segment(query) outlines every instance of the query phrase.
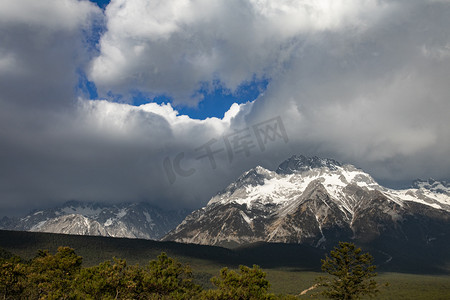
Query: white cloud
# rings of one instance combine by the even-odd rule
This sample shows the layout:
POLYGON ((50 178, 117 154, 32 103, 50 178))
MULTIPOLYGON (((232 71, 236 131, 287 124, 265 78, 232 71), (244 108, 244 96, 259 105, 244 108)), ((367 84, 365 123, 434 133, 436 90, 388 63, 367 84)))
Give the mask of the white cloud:
POLYGON ((147 92, 151 95, 166 93, 173 97, 176 104, 195 104, 200 100, 194 93, 203 83, 218 80, 233 91, 243 82, 251 80, 255 74, 258 77, 276 77, 295 53, 297 47, 301 46, 309 37, 317 32, 347 30, 360 31, 376 21, 391 9, 389 5, 370 0, 360 1, 215 1, 198 0, 194 1, 175 0, 167 1, 135 1, 113 0, 106 10, 108 32, 101 39, 101 54, 93 61, 90 75, 104 93, 110 91, 125 95, 134 89, 147 92))
POLYGON ((140 139, 157 139, 162 142, 172 142, 186 140, 187 143, 193 145, 204 142, 213 137, 219 137, 227 131, 232 120, 246 104, 233 104, 229 111, 225 113, 225 119, 209 118, 202 120, 192 119, 185 115, 179 115, 178 111, 174 110, 170 104, 162 104, 150 103, 136 106, 120 103, 114 103, 103 100, 85 100, 79 99, 79 109, 78 114, 81 118, 79 122, 85 125, 87 130, 95 130, 101 135, 107 133, 114 137, 126 136, 124 137, 134 136, 140 139), (201 131, 201 136, 196 136, 197 131, 201 131))

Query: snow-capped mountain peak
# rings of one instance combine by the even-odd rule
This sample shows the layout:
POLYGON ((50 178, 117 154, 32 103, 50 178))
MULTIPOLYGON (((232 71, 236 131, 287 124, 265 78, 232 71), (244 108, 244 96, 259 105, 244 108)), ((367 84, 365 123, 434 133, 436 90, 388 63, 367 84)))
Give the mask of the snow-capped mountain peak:
POLYGON ((343 165, 336 161, 331 159, 322 159, 317 157, 309 158, 302 156, 294 156, 282 163, 276 172, 268 170, 262 167, 258 166, 244 173, 234 182, 210 200, 208 204, 232 202, 251 206, 255 203, 280 205, 289 201, 294 197, 303 193, 309 184, 316 180, 322 184, 328 191, 332 195, 339 197, 341 190, 350 184, 354 184, 369 189, 375 189, 378 185, 369 174, 365 173, 351 165, 343 165), (296 166, 295 172, 292 171, 291 164, 296 166))
POLYGON ((437 193, 445 194, 449 196, 450 196, 450 184, 445 181, 439 181, 431 178, 427 180, 416 179, 413 183, 411 188, 428 190, 437 193))
MULTIPOLYGON (((379 185, 370 175, 350 164, 342 164, 332 159, 310 158, 301 155, 292 157, 281 163, 276 172, 258 166, 244 173, 234 182, 211 199, 206 206, 190 215, 173 231, 163 239, 183 242, 218 245, 240 244, 258 241, 308 243, 315 246, 345 238, 353 238, 367 241, 375 239, 386 233, 399 239, 404 238, 406 227, 418 220, 423 220, 427 226, 442 228, 442 222, 450 221, 450 196, 426 188, 424 184, 417 188, 402 190, 394 190, 379 185)), ((429 183, 432 187, 442 189, 445 184, 429 183)), ((438 234, 432 231, 431 235, 438 234)))

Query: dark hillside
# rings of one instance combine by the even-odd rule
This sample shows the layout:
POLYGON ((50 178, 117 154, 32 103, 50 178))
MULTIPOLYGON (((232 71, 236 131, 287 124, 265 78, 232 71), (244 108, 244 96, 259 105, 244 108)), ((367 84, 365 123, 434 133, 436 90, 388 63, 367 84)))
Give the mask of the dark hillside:
MULTIPOLYGON (((113 257, 124 258, 131 264, 138 264, 142 265, 155 258, 162 252, 178 259, 182 262, 191 264, 194 269, 209 269, 224 266, 234 267, 242 264, 250 266, 256 264, 264 268, 286 268, 307 271, 320 271, 320 261, 328 251, 298 244, 264 243, 256 243, 233 249, 211 246, 147 240, 58 234, 0 230, 0 248, 12 253, 27 259, 34 257, 39 249, 47 249, 54 253, 59 246, 68 246, 75 249, 76 253, 83 257, 83 264, 87 266, 94 265, 113 257)), ((426 248, 420 247, 409 249, 394 247, 389 250, 390 255, 384 251, 388 245, 373 245, 371 246, 362 246, 363 250, 369 251, 375 258, 379 272, 394 272, 433 274, 449 273, 450 254, 446 251, 448 245, 438 245, 441 251, 427 252, 426 248)))

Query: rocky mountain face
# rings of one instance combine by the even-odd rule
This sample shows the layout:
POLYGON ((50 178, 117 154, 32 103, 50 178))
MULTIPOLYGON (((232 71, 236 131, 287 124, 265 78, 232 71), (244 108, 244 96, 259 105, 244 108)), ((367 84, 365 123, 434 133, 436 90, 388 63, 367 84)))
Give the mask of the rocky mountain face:
POLYGON ((46 232, 83 235, 94 235, 131 238, 158 239, 174 228, 181 222, 188 212, 184 211, 166 211, 152 206, 146 203, 130 203, 111 205, 70 201, 59 207, 51 209, 35 211, 22 218, 5 218, 0 221, 0 229, 28 231, 46 232))
POLYGON ((437 244, 450 241, 450 188, 448 184, 432 180, 426 181, 416 181, 411 188, 400 190, 389 189, 376 183, 370 175, 351 165, 344 165, 334 160, 315 157, 294 156, 280 164, 275 172, 259 166, 246 172, 224 190, 213 197, 205 207, 188 215, 180 225, 162 239, 190 243, 227 246, 231 247, 260 241, 282 243, 301 243, 324 248, 335 245, 338 240, 353 240, 360 244, 385 244, 424 245, 437 244))

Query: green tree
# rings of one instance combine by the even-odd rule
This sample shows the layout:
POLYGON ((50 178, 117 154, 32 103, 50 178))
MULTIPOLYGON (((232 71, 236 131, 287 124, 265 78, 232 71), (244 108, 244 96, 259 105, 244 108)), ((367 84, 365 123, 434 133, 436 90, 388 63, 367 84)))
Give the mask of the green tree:
POLYGON ((14 256, 8 259, 0 258, 0 297, 3 299, 16 299, 20 296, 24 289, 24 283, 26 271, 26 268, 19 257, 14 256))
POLYGON ((75 288, 77 297, 84 299, 136 299, 138 295, 142 292, 142 280, 143 276, 142 271, 138 266, 128 266, 125 259, 121 259, 113 258, 113 261, 106 261, 96 266, 82 269, 74 281, 75 288))
POLYGON ((319 286, 326 288, 320 294, 331 299, 358 299, 364 295, 375 296, 378 292, 377 283, 373 278, 378 274, 374 272, 376 267, 373 263, 373 257, 368 253, 362 253, 361 249, 356 247, 353 243, 343 242, 339 242, 339 245, 330 252, 322 262, 322 270, 332 276, 320 277, 317 279, 319 286))
POLYGON ((163 252, 156 260, 152 260, 144 270, 143 285, 144 292, 148 295, 156 294, 162 296, 170 296, 170 298, 183 299, 190 299, 201 292, 201 287, 193 283, 192 272, 189 265, 183 265, 175 259, 168 257, 166 253, 163 252))
POLYGON ((84 299, 192 299, 201 292, 200 286, 196 285, 192 282, 192 273, 189 266, 184 265, 162 253, 157 259, 150 261, 148 265, 144 267, 134 266, 128 266, 125 260, 116 258, 112 261, 107 261, 93 267, 83 269, 75 279, 76 293, 77 297, 84 299))
POLYGON ((266 273, 261 270, 256 264, 251 268, 241 265, 238 273, 227 268, 223 268, 220 272, 219 277, 214 277, 210 280, 217 289, 204 292, 204 299, 238 299, 242 300, 259 299, 275 299, 274 295, 267 293, 270 285, 266 278, 266 273))
POLYGON ((24 293, 24 298, 33 299, 73 299, 73 286, 72 282, 77 274, 81 269, 82 258, 76 254, 72 248, 66 247, 59 247, 55 255, 50 254, 47 250, 43 251, 39 251, 37 257, 35 257, 27 267, 25 272, 27 277, 26 286, 24 293))

